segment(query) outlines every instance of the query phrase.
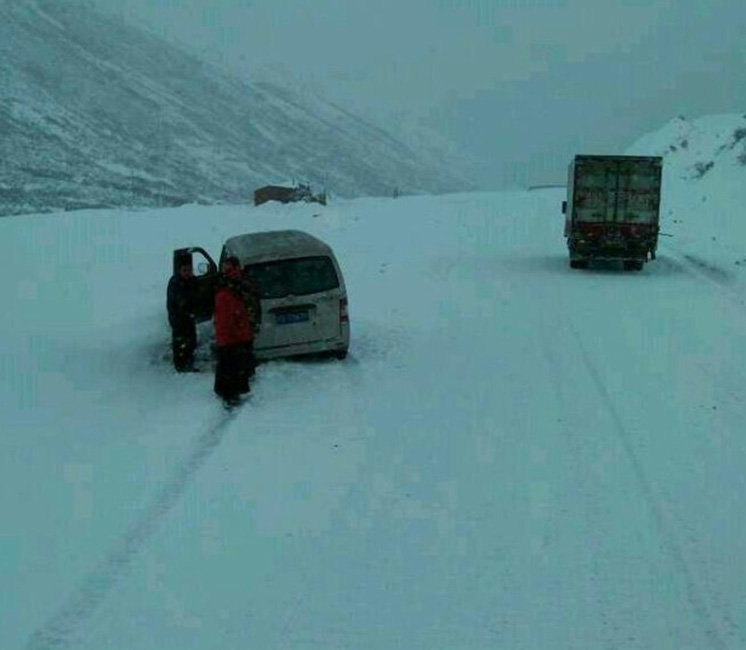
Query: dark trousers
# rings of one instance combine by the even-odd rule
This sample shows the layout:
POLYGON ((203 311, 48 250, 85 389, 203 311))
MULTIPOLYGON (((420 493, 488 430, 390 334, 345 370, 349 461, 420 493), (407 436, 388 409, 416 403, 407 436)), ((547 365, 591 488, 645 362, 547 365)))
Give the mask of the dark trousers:
POLYGON ((194 361, 194 354, 197 344, 196 326, 193 320, 189 319, 172 324, 172 355, 174 366, 177 372, 184 372, 192 369, 194 361))
POLYGON ((247 348, 248 358, 247 364, 247 369, 249 380, 253 377, 255 373, 257 362, 254 353, 254 342, 252 341, 246 344, 247 348))
POLYGON ((249 378, 252 373, 253 344, 236 344, 228 346, 217 347, 217 362, 215 376, 214 393, 225 399, 235 399, 241 394, 250 392, 249 378))

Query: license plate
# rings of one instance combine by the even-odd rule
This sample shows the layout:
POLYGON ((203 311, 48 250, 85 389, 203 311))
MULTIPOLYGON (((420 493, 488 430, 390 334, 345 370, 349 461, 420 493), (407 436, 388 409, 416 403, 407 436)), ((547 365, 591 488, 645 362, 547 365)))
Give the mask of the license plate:
POLYGON ((277 325, 304 322, 309 320, 309 311, 300 311, 298 312, 279 312, 275 314, 275 321, 277 325))

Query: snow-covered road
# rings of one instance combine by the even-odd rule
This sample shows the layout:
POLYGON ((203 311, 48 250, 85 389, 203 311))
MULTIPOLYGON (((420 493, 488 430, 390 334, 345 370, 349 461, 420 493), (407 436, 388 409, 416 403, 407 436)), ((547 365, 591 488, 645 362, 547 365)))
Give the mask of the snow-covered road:
POLYGON ((3 648, 153 648, 449 648, 660 648, 701 650, 746 648, 746 586, 743 582, 745 529, 739 522, 745 490, 745 269, 720 264, 681 243, 662 241, 658 258, 638 274, 609 266, 580 272, 568 269, 559 210, 562 191, 545 191, 349 201, 328 206, 196 207, 149 213, 87 213, 2 220, 2 255, 23 270, 1 289, 13 318, 3 322, 0 575, 3 648), (162 358, 169 342, 162 307, 172 247, 197 243, 217 252, 224 236, 249 230, 300 227, 331 242, 347 275, 353 331, 352 354, 346 362, 271 362, 260 367, 250 402, 228 419, 211 394, 211 373, 177 377, 162 358), (65 265, 39 241, 67 241, 65 265), (45 300, 73 311, 40 322, 45 300))

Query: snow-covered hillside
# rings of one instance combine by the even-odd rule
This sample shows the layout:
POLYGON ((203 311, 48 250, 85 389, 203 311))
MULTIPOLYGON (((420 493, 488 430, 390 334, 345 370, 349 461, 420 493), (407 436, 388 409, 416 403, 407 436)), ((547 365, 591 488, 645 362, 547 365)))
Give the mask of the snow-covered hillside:
POLYGON ((734 265, 746 265, 746 243, 743 238, 744 226, 744 207, 746 203, 746 115, 724 114, 689 120, 679 117, 671 121, 658 131, 642 137, 625 152, 632 155, 663 155, 664 161, 662 223, 664 232, 672 236, 668 244, 673 247, 686 247, 690 255, 706 258, 707 263, 722 266, 725 273, 735 273, 734 265))
POLYGON ((149 35, 92 12, 80 3, 49 0, 1 0, 0 13, 0 216, 24 212, 118 206, 167 206, 191 202, 248 201, 255 187, 287 178, 307 180, 340 196, 391 195, 395 188, 404 193, 457 191, 474 188, 457 160, 418 153, 376 127, 321 99, 306 97, 269 83, 244 84, 149 35))
MULTIPOLYGON (((10 272, 0 287, 0 445, 0 622, 3 649, 315 648, 510 649, 740 650, 746 647, 746 594, 742 502, 746 487, 746 330, 746 272, 732 252, 746 249, 746 230, 732 183, 742 167, 716 164, 702 179, 684 178, 692 161, 667 156, 665 231, 674 231, 640 274, 609 266, 583 271, 569 270, 562 232, 562 190, 339 201, 329 205, 185 207, 144 212, 92 211, 1 219, 0 254, 10 272), (196 243, 216 253, 225 238, 235 233, 284 227, 305 229, 331 243, 346 274, 352 327, 351 355, 346 361, 272 362, 260 366, 249 403, 227 416, 212 394, 209 323, 201 330, 203 374, 177 375, 170 370, 164 301, 172 248, 196 243), (697 239, 716 223, 730 238, 697 239)), ((715 129, 701 150, 716 151, 715 129)))

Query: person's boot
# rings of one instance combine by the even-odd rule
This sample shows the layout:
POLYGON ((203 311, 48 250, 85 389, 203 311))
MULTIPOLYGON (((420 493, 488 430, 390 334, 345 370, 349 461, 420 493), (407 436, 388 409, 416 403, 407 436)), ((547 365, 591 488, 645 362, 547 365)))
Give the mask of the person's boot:
POLYGON ((241 404, 241 398, 238 396, 234 396, 225 398, 223 398, 223 407, 228 411, 232 411, 241 404))

